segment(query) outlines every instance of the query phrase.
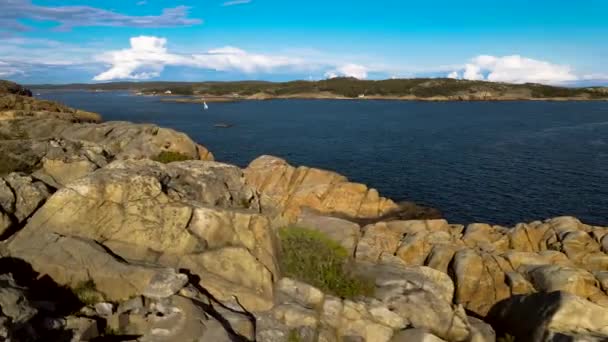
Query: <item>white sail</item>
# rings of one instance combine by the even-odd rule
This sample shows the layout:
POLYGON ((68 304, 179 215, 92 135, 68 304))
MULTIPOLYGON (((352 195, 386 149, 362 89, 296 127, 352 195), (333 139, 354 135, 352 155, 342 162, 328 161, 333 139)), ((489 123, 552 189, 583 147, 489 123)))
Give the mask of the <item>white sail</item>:
POLYGON ((204 100, 204 110, 207 110, 209 108, 206 102, 204 100))

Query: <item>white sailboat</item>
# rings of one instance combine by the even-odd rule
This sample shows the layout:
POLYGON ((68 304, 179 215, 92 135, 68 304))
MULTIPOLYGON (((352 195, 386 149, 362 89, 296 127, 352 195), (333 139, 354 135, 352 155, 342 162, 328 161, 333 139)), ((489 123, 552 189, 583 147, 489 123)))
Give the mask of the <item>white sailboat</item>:
POLYGON ((208 106, 206 102, 206 101, 203 102, 204 106, 204 110, 208 110, 209 107, 208 106))

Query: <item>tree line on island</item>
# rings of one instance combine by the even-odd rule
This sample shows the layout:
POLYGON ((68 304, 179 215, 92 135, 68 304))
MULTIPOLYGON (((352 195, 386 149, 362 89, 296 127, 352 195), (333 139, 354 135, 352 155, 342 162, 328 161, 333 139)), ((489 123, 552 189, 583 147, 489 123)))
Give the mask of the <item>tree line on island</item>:
POLYGON ((602 87, 571 88, 529 83, 517 84, 437 78, 392 79, 382 80, 361 80, 354 78, 334 78, 317 81, 307 81, 303 80, 284 82, 250 81, 220 82, 119 82, 88 84, 46 85, 32 85, 31 87, 39 89, 69 89, 108 90, 129 90, 147 94, 198 95, 245 97, 261 94, 271 97, 285 97, 303 95, 325 94, 349 98, 374 97, 404 97, 423 98, 444 97, 452 99, 490 98, 523 99, 562 98, 585 99, 601 99, 608 98, 608 88, 602 87))

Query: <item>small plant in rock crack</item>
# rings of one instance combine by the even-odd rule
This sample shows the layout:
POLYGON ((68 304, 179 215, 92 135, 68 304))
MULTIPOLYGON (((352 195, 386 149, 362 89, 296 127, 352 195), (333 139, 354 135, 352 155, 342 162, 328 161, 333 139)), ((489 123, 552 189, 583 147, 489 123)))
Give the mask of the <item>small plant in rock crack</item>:
POLYGON ((78 283, 76 287, 73 288, 72 291, 77 298, 84 304, 88 305, 92 305, 97 303, 103 300, 102 296, 100 294, 97 290, 95 282, 90 279, 89 280, 78 283))
POLYGON ((169 151, 163 151, 156 156, 152 158, 152 160, 163 163, 167 164, 168 163, 180 161, 192 160, 192 158, 182 153, 169 151))

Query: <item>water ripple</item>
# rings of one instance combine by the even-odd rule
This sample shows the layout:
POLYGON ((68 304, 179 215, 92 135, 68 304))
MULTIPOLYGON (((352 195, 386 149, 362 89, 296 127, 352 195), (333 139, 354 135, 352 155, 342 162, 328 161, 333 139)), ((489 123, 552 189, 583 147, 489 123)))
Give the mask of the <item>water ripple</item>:
POLYGON ((43 93, 42 97, 63 102, 71 106, 101 113, 106 120, 125 120, 139 122, 150 122, 184 131, 211 150, 219 160, 245 166, 260 154, 272 154, 286 158, 293 164, 314 166, 338 171, 352 180, 365 183, 379 189, 382 194, 398 200, 412 200, 439 208, 450 221, 463 223, 476 221, 508 225, 523 221, 562 215, 575 215, 590 223, 608 225, 608 112, 608 102, 568 102, 432 103, 377 101, 307 101, 303 100, 219 103, 203 113, 199 105, 163 103, 152 97, 124 96, 120 93, 53 92, 43 93), (213 129, 216 122, 230 122, 235 126, 225 130, 213 129))

